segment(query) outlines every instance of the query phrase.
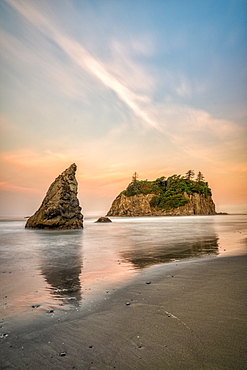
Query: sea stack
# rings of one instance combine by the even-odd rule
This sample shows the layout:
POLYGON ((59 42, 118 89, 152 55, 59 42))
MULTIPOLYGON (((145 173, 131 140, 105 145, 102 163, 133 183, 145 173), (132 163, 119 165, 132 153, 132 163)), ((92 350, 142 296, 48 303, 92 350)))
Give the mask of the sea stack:
POLYGON ((128 187, 117 196, 113 202, 106 216, 124 216, 128 217, 149 216, 178 216, 201 215, 215 215, 216 213, 211 190, 206 183, 203 176, 200 171, 196 180, 191 179, 190 171, 186 175, 186 176, 176 175, 171 176, 166 179, 164 176, 153 181, 144 180, 140 181, 134 176, 128 187))
POLYGON ((39 209, 35 213, 35 214, 28 219, 25 227, 31 229, 79 229, 83 228, 83 217, 77 196, 78 184, 75 175, 77 167, 74 163, 58 176, 50 186, 44 199, 39 209))

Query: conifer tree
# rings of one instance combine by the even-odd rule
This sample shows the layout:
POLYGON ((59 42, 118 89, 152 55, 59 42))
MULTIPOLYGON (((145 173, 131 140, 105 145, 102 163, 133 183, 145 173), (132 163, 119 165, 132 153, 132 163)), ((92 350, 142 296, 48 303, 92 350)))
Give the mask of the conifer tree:
POLYGON ((188 170, 186 174, 186 178, 189 180, 192 180, 194 178, 195 174, 194 170, 188 170))
POLYGON ((196 179, 197 182, 203 182, 205 179, 202 173, 199 171, 196 179))
POLYGON ((134 184, 137 180, 138 176, 137 172, 134 172, 133 176, 132 177, 132 181, 134 184))
POLYGON ((132 177, 132 185, 133 183, 132 190, 135 195, 138 191, 138 185, 137 180, 138 176, 137 172, 135 172, 132 177))

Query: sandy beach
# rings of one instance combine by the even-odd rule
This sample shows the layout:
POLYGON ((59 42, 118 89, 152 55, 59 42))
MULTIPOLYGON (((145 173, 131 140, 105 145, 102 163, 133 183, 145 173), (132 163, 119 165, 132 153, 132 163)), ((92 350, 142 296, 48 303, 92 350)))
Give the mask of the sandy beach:
POLYGON ((246 282, 246 272, 247 256, 208 258, 154 266, 145 270, 124 287, 108 295, 93 307, 86 307, 78 312, 72 311, 62 317, 55 313, 34 324, 17 325, 7 333, 1 333, 1 369, 150 369, 245 369, 247 361, 246 345, 247 339, 246 282))
POLYGON ((1 172, 0 187, 0 370, 247 370, 247 166, 246 153, 247 131, 247 75, 246 71, 247 41, 247 0, 135 0, 0 0, 1 70, 0 145, 1 172))

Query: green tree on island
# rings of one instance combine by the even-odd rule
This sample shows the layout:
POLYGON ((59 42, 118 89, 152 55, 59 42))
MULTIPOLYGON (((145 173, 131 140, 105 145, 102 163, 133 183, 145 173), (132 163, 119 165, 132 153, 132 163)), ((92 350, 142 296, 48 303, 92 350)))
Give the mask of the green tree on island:
POLYGON ((202 173, 199 171, 196 179, 197 182, 204 182, 205 179, 202 173))
POLYGON ((122 191, 118 196, 124 195, 128 197, 141 194, 145 195, 149 194, 153 194, 153 197, 150 201, 151 207, 167 210, 185 205, 190 201, 188 195, 195 193, 204 194, 205 198, 211 195, 211 190, 208 186, 208 183, 204 181, 204 176, 199 170, 196 180, 192 180, 195 175, 194 170, 190 170, 183 176, 175 174, 167 178, 167 179, 163 176, 153 181, 143 180, 138 180, 138 175, 136 172, 133 174, 131 183, 127 186, 126 190, 122 191))
POLYGON ((195 174, 194 170, 188 170, 186 174, 185 173, 186 179, 191 180, 194 178, 195 174))
POLYGON ((132 191, 135 193, 139 192, 138 191, 138 184, 137 180, 138 176, 137 172, 134 172, 134 173, 132 177, 132 191))
POLYGON ((138 175, 137 172, 134 172, 133 176, 132 177, 132 182, 135 183, 136 183, 137 179, 138 179, 138 175))

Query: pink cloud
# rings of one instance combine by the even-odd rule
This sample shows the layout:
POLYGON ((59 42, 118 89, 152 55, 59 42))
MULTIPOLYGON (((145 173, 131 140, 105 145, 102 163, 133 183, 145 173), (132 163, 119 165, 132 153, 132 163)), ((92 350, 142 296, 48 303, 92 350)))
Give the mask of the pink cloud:
POLYGON ((0 182, 0 191, 4 191, 16 193, 30 193, 39 194, 40 192, 40 191, 34 188, 27 187, 21 186, 20 186, 13 184, 5 182, 0 182))

